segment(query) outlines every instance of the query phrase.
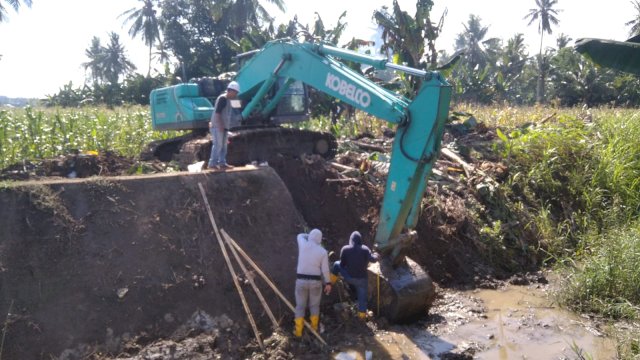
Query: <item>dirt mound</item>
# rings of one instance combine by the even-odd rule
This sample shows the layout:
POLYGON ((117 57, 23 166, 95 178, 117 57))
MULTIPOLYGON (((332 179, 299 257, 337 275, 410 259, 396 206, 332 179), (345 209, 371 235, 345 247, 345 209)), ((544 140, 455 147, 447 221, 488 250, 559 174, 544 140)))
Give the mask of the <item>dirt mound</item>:
MULTIPOLYGON (((134 168, 135 160, 124 156, 118 155, 112 152, 104 152, 99 154, 93 153, 82 154, 78 153, 74 153, 49 159, 44 159, 37 162, 30 162, 26 161, 22 163, 14 164, 4 169, 0 170, 0 180, 24 180, 51 177, 76 178, 85 178, 93 176, 115 176, 134 173, 136 169, 134 168)), ((167 165, 154 165, 159 170, 165 169, 167 165)))
MULTIPOLYGON (((218 227, 226 230, 269 275, 278 280, 283 293, 292 294, 295 275, 295 236, 304 226, 285 187, 271 168, 262 168, 249 171, 209 174, 188 174, 82 180, 62 180, 20 184, 0 189, 0 200, 5 206, 0 210, 2 282, 2 313, 10 313, 3 354, 8 358, 36 358, 58 356, 65 350, 81 352, 91 344, 100 343, 99 350, 118 354, 126 340, 144 332, 151 338, 168 338, 199 311, 212 319, 229 317, 229 324, 221 328, 235 330, 235 344, 247 344, 251 336, 245 318, 218 246, 212 237, 212 230, 197 184, 202 183, 206 188, 218 227)), ((278 318, 288 318, 288 310, 273 297, 272 308, 278 318)), ((262 312, 256 313, 260 327, 268 332, 268 320, 262 312)), ((253 309, 260 309, 259 302, 251 303, 253 309)), ((225 351, 238 351, 231 344, 225 351)))

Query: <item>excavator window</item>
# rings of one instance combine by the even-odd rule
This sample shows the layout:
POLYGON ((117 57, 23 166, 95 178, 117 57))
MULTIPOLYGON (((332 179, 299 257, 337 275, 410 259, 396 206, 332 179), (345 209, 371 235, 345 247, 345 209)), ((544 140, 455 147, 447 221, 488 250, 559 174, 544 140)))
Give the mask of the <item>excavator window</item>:
MULTIPOLYGON (((303 82, 299 81, 294 81, 289 86, 281 100, 279 102, 276 109, 276 115, 270 119, 275 123, 288 123, 305 121, 309 119, 308 92, 303 82)), ((284 80, 280 79, 278 86, 285 86, 284 80)))

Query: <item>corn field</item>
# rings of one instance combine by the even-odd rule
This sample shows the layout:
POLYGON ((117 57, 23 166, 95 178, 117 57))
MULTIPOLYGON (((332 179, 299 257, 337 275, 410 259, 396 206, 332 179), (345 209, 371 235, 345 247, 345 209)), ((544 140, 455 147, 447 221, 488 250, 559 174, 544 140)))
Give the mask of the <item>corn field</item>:
POLYGON ((74 152, 101 151, 112 151, 125 156, 136 156, 149 141, 174 136, 171 132, 156 132, 152 130, 150 115, 147 107, 138 106, 136 107, 124 107, 112 110, 103 108, 61 109, 36 109, 32 108, 0 110, 0 169, 18 163, 53 157, 74 152))

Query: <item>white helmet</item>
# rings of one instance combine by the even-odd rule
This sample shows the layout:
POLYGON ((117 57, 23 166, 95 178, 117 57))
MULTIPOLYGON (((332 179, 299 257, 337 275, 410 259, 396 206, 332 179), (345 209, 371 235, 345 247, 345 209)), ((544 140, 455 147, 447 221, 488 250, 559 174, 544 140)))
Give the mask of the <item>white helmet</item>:
POLYGON ((228 84, 227 89, 228 90, 233 90, 239 93, 240 91, 240 86, 237 81, 232 81, 228 84))

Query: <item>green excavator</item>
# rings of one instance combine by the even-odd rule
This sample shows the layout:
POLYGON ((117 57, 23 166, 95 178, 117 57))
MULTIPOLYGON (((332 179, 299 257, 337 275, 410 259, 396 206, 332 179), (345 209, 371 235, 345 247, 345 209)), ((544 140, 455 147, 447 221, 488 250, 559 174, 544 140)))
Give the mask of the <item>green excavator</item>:
MULTIPOLYGON (((234 161, 248 162, 266 153, 287 151, 292 154, 303 152, 331 156, 335 139, 323 133, 308 132, 280 126, 288 121, 298 121, 304 118, 305 106, 308 102, 306 87, 311 87, 360 110, 396 125, 389 170, 375 238, 375 246, 383 256, 380 262, 370 267, 370 304, 377 304, 371 308, 393 321, 409 321, 421 314, 425 314, 435 298, 435 287, 424 269, 406 255, 408 248, 418 238, 415 229, 429 175, 438 156, 449 108, 451 87, 439 72, 422 70, 395 64, 384 58, 372 57, 319 42, 299 42, 291 40, 274 40, 247 56, 247 60, 234 78, 240 85, 240 122, 231 128, 236 137, 230 137, 228 162, 232 163, 234 151, 243 154, 234 161), (343 60, 362 64, 381 70, 395 70, 421 79, 421 86, 413 99, 405 98, 378 85, 344 64, 343 60)), ((168 129, 183 129, 206 128, 213 109, 211 102, 195 82, 153 90, 150 97, 153 127, 168 129)), ((211 143, 201 138, 205 151, 211 143)), ((191 138, 180 146, 198 140, 191 138)))

